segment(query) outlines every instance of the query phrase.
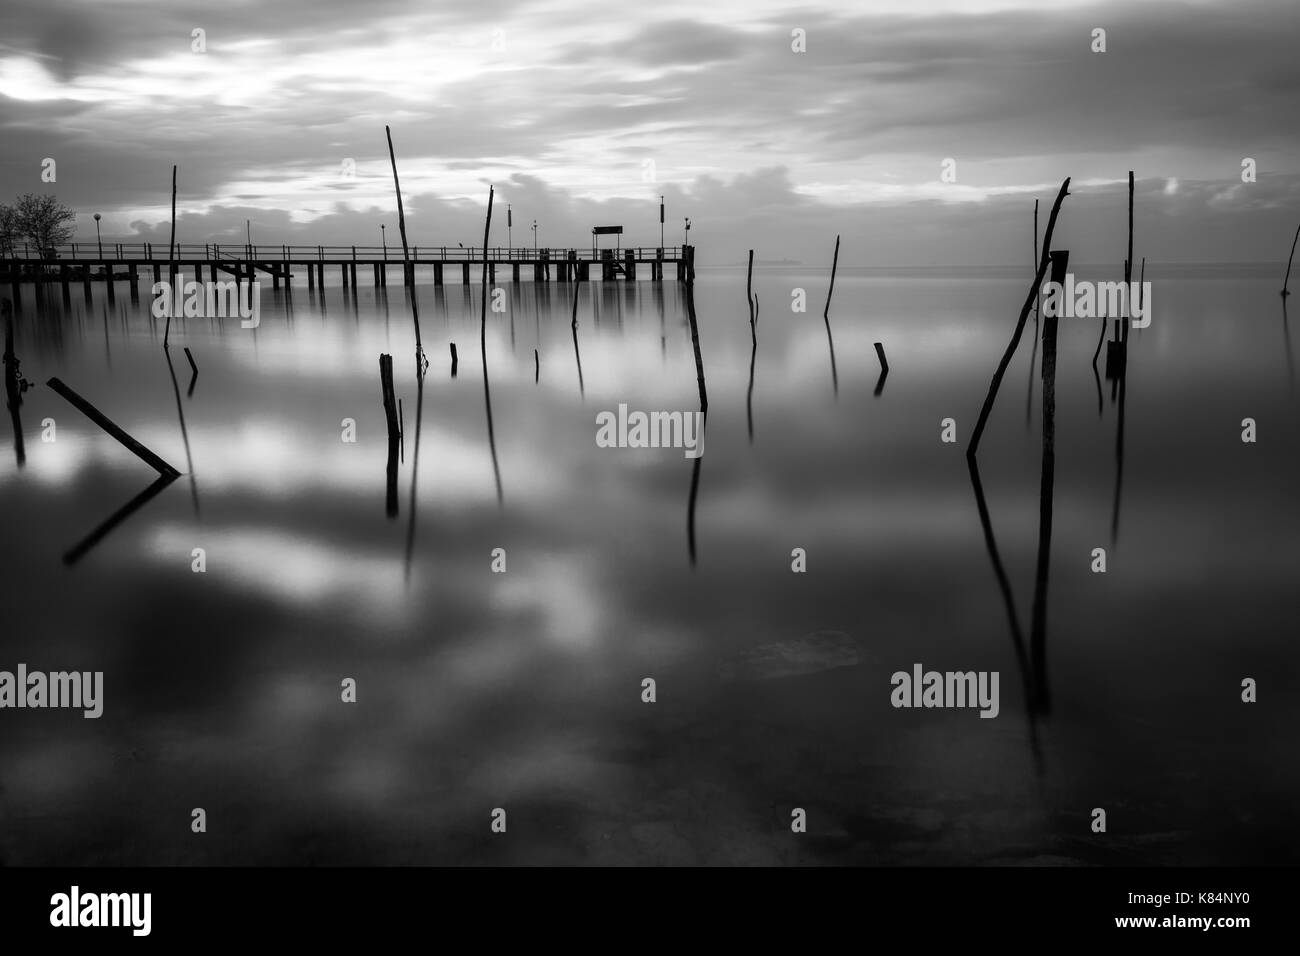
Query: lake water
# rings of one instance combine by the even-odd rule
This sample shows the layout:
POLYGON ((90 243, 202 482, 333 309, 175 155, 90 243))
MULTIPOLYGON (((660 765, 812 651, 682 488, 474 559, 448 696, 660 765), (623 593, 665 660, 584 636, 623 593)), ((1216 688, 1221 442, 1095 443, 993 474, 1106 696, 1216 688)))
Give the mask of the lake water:
POLYGON ((26 461, 0 454, 1 669, 103 671, 104 716, 31 709, 0 711, 0 858, 6 865, 228 863, 1205 864, 1299 862, 1294 728, 1300 725, 1295 616, 1300 533, 1295 359, 1272 269, 1264 277, 1151 267, 1153 324, 1130 335, 1119 473, 1119 395, 1092 374, 1099 319, 1060 320, 1048 576, 1037 575, 1043 483, 1042 389, 1032 318, 1005 379, 979 453, 979 481, 1017 621, 1014 633, 963 453, 1031 278, 1007 271, 896 275, 840 270, 831 309, 835 378, 823 319, 827 270, 761 269, 750 439, 751 342, 743 270, 701 270, 695 294, 710 410, 699 463, 678 449, 598 448, 597 412, 698 409, 697 380, 683 287, 673 281, 583 285, 575 355, 569 285, 505 284, 507 313, 488 315, 486 342, 492 443, 479 342, 479 285, 417 288, 428 372, 417 390, 411 313, 402 287, 262 292, 261 326, 243 330, 236 319, 174 321, 169 366, 145 284, 135 307, 119 283, 115 302, 24 290, 14 349, 34 387, 20 406, 26 461), (1000 672, 1000 713, 891 707, 892 673, 924 669, 1000 672), (79 553, 77 545, 154 481, 153 472, 44 384, 55 375, 184 474, 79 553), (378 355, 391 352, 406 431, 393 517, 389 515, 378 355), (891 369, 878 397, 875 341, 883 342, 891 369), (792 288, 808 290, 807 313, 791 312, 792 288), (1258 703, 1241 702, 1245 677, 1258 680, 1258 703), (1107 810, 1107 833, 1091 832, 1093 808, 1107 810), (191 833, 192 809, 206 810, 207 833, 191 833), (491 832, 493 808, 507 811, 507 833, 491 832), (807 833, 791 833, 793 809, 806 810, 807 833), (1107 572, 1092 573, 1093 549, 1105 548, 1107 572), (1241 441, 1245 417, 1256 419, 1258 441, 1241 441), (942 419, 954 419, 957 442, 941 442, 942 419), (356 703, 341 701, 343 679, 356 680, 356 703), (791 572, 794 548, 806 551, 806 573, 791 572), (642 679, 654 678, 656 702, 642 702, 642 679), (187 346, 200 369, 191 395, 187 346), (687 526, 694 485, 694 562, 687 526))

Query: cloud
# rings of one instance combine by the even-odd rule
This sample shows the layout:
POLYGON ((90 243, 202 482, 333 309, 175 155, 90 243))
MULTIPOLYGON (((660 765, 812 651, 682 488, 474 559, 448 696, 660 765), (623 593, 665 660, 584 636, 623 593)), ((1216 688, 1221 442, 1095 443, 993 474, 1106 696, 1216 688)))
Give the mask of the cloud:
MULTIPOLYGON (((1214 204, 1195 190, 1207 215, 1233 201, 1289 201, 1290 190, 1235 190, 1243 155, 1257 158, 1263 177, 1296 174, 1296 132, 1276 118, 1289 112, 1300 82, 1290 42, 1300 21, 1295 5, 1283 2, 1030 5, 1001 3, 883 4, 847 13, 842 6, 723 2, 703 6, 671 0, 644 11, 608 16, 555 0, 521 9, 501 2, 448 10, 400 0, 370 2, 363 20, 344 2, 235 3, 198 12, 117 0, 87 8, 17 0, 0 13, 0 177, 12 192, 49 188, 78 210, 104 212, 110 232, 148 231, 165 211, 172 163, 179 165, 183 230, 217 240, 244 217, 269 226, 310 223, 328 235, 334 222, 372 231, 393 203, 383 125, 391 124, 407 203, 430 214, 425 241, 466 241, 489 181, 542 221, 556 243, 581 244, 594 214, 639 217, 651 225, 659 193, 729 251, 757 226, 787 227, 794 211, 829 222, 847 209, 880 223, 882 205, 905 212, 887 246, 896 249, 908 230, 926 242, 968 218, 953 207, 1052 195, 1059 180, 1113 182, 1133 168, 1142 180, 1219 183, 1214 204), (40 161, 48 155, 60 162, 57 185, 39 183, 40 161), (208 54, 190 53, 190 30, 207 30, 208 54), (808 52, 790 51, 792 24, 807 30, 808 52), (1108 52, 1089 51, 1091 29, 1108 29, 1108 52), (957 183, 939 183, 939 163, 956 159, 957 183), (345 158, 356 162, 355 179, 338 175, 345 158)), ((983 255, 1014 258, 1008 238, 975 243, 983 255)))

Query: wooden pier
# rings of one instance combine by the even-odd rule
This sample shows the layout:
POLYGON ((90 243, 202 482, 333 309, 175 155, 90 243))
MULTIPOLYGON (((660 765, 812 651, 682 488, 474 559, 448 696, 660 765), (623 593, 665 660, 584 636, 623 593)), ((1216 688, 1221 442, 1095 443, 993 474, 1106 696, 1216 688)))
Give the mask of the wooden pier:
POLYGON ((502 281, 588 281, 593 279, 634 281, 640 275, 653 281, 663 281, 665 266, 675 266, 675 279, 685 282, 694 265, 694 246, 603 249, 489 247, 486 251, 475 247, 414 247, 404 262, 400 249, 356 246, 276 246, 237 244, 177 245, 173 259, 167 246, 148 243, 75 243, 48 250, 43 256, 23 248, 12 258, 0 260, 0 284, 11 284, 16 298, 20 283, 59 283, 68 297, 70 284, 81 283, 89 295, 90 282, 105 281, 111 299, 115 282, 126 281, 135 296, 142 272, 150 283, 177 276, 181 280, 210 281, 253 280, 268 274, 275 289, 303 276, 309 289, 323 288, 326 274, 337 268, 344 288, 355 288, 368 268, 375 286, 386 286, 389 267, 401 267, 405 285, 414 285, 419 274, 431 275, 435 287, 459 277, 461 285, 471 284, 471 267, 480 275, 486 261, 489 283, 497 283, 500 268, 502 281))

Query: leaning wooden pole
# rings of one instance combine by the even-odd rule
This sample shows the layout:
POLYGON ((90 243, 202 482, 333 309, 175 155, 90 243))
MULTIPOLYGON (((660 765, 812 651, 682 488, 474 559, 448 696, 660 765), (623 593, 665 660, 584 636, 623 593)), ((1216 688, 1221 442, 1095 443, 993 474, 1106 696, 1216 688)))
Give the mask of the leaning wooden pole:
MULTIPOLYGON (((1038 222, 1039 200, 1035 198, 1034 211, 1034 256, 1033 261, 1036 265, 1039 259, 1038 246, 1038 222)), ((1040 313, 1041 305, 1041 298, 1036 296, 1034 307, 1036 316, 1040 313)))
POLYGON ((1280 296, 1285 297, 1289 295, 1288 284, 1297 241, 1300 241, 1300 226, 1298 226, 1288 261, 1286 273, 1284 279, 1284 285, 1280 296))
POLYGON ((75 392, 55 376, 47 380, 47 386, 64 398, 96 424, 157 471, 161 475, 173 479, 179 476, 180 472, 142 444, 109 419, 89 402, 75 392))
POLYGON ((481 325, 480 329, 481 351, 485 356, 486 314, 487 306, 489 269, 488 248, 494 192, 494 187, 490 186, 488 203, 485 224, 481 282, 481 325))
POLYGON ((968 457, 974 457, 1003 378, 1021 338, 1031 307, 1039 291, 1050 262, 1048 252, 1061 205, 1067 195, 1070 181, 1068 176, 1063 182, 1050 213, 1044 235, 1039 265, 1033 284, 1026 297, 1011 339, 996 370, 966 453, 968 457))
POLYGON ((393 176, 399 216, 399 229, 403 250, 403 285, 411 287, 412 314, 417 347, 416 352, 417 377, 424 375, 425 363, 418 313, 418 303, 415 295, 414 266, 410 261, 404 216, 404 208, 400 188, 390 127, 386 125, 385 128, 393 176))
POLYGON ((403 250, 404 284, 411 284, 409 273, 409 254, 404 217, 404 209, 401 194, 390 127, 386 125, 385 128, 396 193, 399 219, 399 229, 403 250))
MULTIPOLYGON (((177 183, 177 166, 173 165, 171 204, 171 229, 169 241, 169 283, 175 282, 177 270, 175 255, 175 230, 177 183)), ((169 296, 169 305, 167 311, 164 339, 164 350, 168 347, 171 314, 172 310, 171 302, 175 301, 174 296, 169 296)))

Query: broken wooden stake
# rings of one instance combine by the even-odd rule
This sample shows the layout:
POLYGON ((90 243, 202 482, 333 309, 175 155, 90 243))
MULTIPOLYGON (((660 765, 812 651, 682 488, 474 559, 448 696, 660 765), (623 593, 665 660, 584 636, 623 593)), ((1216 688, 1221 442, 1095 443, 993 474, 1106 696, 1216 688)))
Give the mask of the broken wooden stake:
POLYGON ((458 360, 457 349, 454 342, 450 344, 451 371, 451 375, 454 379, 457 373, 458 360))
POLYGON ((89 418, 96 424, 157 471, 161 475, 174 479, 181 473, 127 433, 91 404, 56 377, 52 377, 47 381, 47 385, 89 418))

